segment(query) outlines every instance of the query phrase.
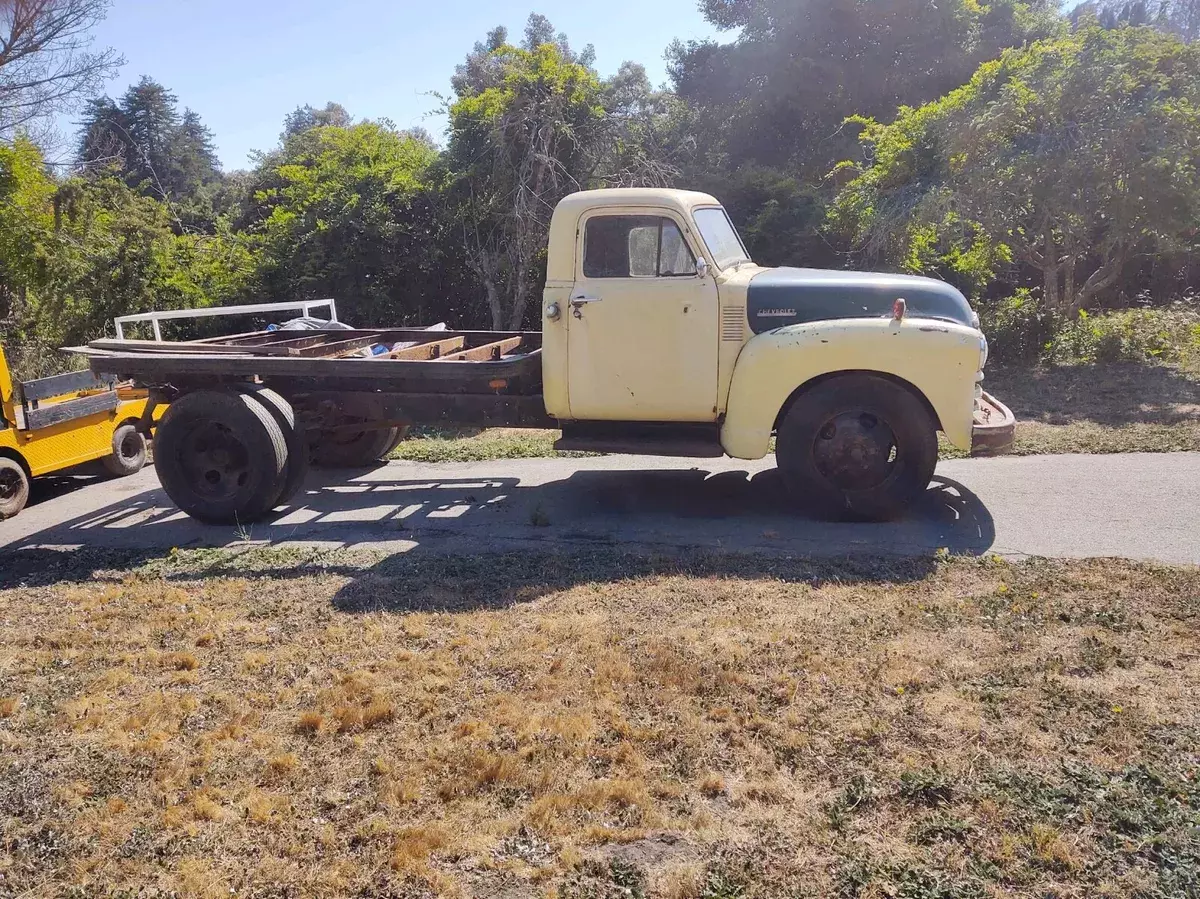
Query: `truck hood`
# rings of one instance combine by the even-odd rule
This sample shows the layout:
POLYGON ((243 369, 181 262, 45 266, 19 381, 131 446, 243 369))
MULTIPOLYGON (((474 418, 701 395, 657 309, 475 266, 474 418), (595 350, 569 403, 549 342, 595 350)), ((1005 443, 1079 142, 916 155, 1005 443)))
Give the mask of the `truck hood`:
POLYGON ((750 325, 755 334, 788 325, 835 319, 891 317, 895 299, 904 298, 910 316, 955 322, 970 327, 976 326, 974 315, 964 296, 951 285, 935 279, 905 275, 794 268, 763 269, 751 277, 747 294, 747 312, 750 325))

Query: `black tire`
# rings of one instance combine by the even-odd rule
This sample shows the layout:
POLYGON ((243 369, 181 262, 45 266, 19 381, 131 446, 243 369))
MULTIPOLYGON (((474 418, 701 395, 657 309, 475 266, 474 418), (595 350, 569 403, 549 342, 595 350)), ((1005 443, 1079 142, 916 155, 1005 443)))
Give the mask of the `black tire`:
POLYGON ((313 465, 325 468, 350 468, 368 466, 384 458, 397 439, 396 428, 383 428, 358 432, 322 432, 313 450, 313 465))
POLYGON ((796 399, 777 428, 777 462, 782 478, 794 498, 825 518, 882 521, 898 518, 928 487, 937 462, 936 425, 923 402, 906 388, 887 379, 865 374, 850 374, 824 381, 796 399))
POLYGON ((135 423, 128 422, 119 426, 114 432, 112 440, 113 453, 100 460, 108 473, 118 477, 125 477, 139 472, 144 466, 147 460, 147 446, 144 436, 139 432, 135 423))
POLYGON ((29 499, 30 485, 29 477, 21 463, 10 457, 0 456, 0 520, 14 517, 24 508, 29 499))
POLYGON ((386 461, 391 455, 407 437, 410 430, 409 426, 405 425, 394 429, 395 437, 385 451, 382 458, 386 461))
POLYGON ((209 524, 246 524, 260 519, 272 508, 283 487, 288 461, 287 442, 273 414, 254 397, 238 392, 197 391, 171 402, 155 432, 155 466, 165 491, 178 507, 192 517, 209 524))
POLYGON ((287 504, 302 487, 310 468, 309 449, 305 432, 297 427, 295 412, 292 406, 284 397, 274 390, 258 385, 247 384, 238 386, 240 391, 254 398, 270 412, 283 432, 287 447, 287 464, 280 492, 273 503, 273 507, 287 504))

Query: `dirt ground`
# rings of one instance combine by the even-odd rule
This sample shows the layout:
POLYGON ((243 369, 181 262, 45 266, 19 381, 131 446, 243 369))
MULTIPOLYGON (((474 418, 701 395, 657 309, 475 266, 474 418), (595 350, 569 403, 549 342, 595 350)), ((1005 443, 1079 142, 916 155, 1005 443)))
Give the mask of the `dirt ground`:
POLYGON ((649 557, 609 553, 481 555, 469 558, 291 550, 179 551, 131 566, 116 558, 33 559, 0 575, 0 896, 532 896, 791 897, 1188 896, 1200 887, 1200 570, 1108 561, 1007 563, 995 558, 810 563, 748 556, 649 557))

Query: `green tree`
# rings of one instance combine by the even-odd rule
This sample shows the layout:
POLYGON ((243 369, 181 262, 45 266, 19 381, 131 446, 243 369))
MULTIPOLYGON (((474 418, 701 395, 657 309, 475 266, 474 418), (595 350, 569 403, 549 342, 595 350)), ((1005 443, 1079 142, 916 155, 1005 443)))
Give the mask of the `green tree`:
POLYGON ((1140 26, 1149 26, 1174 34, 1188 42, 1200 39, 1200 0, 1089 0, 1072 9, 1068 17, 1077 26, 1093 17, 1105 28, 1115 28, 1123 25, 1140 26))
POLYGON ((915 109, 905 109, 890 126, 866 121, 862 136, 872 163, 860 168, 836 200, 830 221, 870 258, 885 260, 916 271, 945 271, 980 285, 1009 259, 1039 273, 1047 305, 1063 311, 1085 308, 1113 284, 1133 257, 1195 247, 1200 210, 1200 48, 1147 28, 1104 29, 1092 24, 1066 38, 1011 52, 981 67, 969 83, 940 100, 915 109))
POLYGON ((175 234, 173 217, 164 204, 141 194, 113 175, 56 180, 49 172, 39 148, 21 136, 9 147, 0 146, 0 340, 26 348, 31 372, 56 368, 46 351, 66 343, 79 343, 111 331, 111 317, 131 312, 210 305, 243 295, 258 267, 252 242, 231 232, 223 221, 215 235, 175 234))
POLYGON ((176 96, 162 85, 144 75, 137 84, 128 88, 120 101, 120 107, 124 117, 126 146, 126 175, 131 185, 162 199, 169 197, 172 164, 171 153, 179 120, 176 96))
POLYGON ((105 96, 88 102, 80 127, 77 160, 93 171, 118 171, 129 185, 145 195, 167 203, 174 214, 178 231, 196 230, 211 231, 214 227, 213 196, 221 176, 211 132, 192 109, 186 109, 180 116, 175 95, 153 79, 145 77, 128 89, 118 103, 105 96))
POLYGON ((350 126, 353 121, 348 111, 340 104, 330 101, 322 109, 317 109, 308 104, 298 107, 285 117, 283 130, 280 136, 281 143, 289 139, 315 127, 330 126, 345 128, 350 126))
POLYGON ((0 339, 19 336, 28 319, 31 296, 35 296, 46 282, 47 259, 53 234, 52 199, 57 186, 47 170, 41 151, 27 138, 19 136, 11 146, 0 145, 0 339))
POLYGON ((162 309, 195 308, 227 302, 242 295, 257 269, 253 244, 223 228, 214 235, 176 234, 174 216, 163 203, 132 190, 123 180, 111 175, 97 178, 71 178, 58 187, 53 202, 55 227, 52 253, 48 261, 47 280, 31 310, 31 320, 41 340, 54 346, 85 341, 111 331, 111 319, 117 315, 162 309))
POLYGON ((933 3, 923 0, 703 0, 701 10, 714 26, 738 31, 733 41, 675 42, 668 50, 668 70, 685 110, 675 118, 670 146, 678 148, 679 182, 717 194, 731 210, 755 259, 770 264, 839 265, 839 251, 821 235, 826 205, 837 187, 827 177, 831 167, 856 149, 855 132, 842 126, 846 118, 859 113, 888 121, 902 105, 927 102, 964 83, 981 62, 1060 27, 1051 0, 949 0, 933 3))
POLYGON ((995 0, 987 4, 964 0, 935 3, 919 0, 703 0, 702 9, 714 26, 740 31, 732 43, 676 43, 669 49, 670 73, 681 97, 701 110, 709 141, 716 135, 731 165, 751 164, 789 167, 810 179, 821 178, 847 147, 839 125, 850 114, 890 118, 900 106, 929 101, 964 83, 982 62, 997 57, 1002 50, 1041 36, 1054 27, 1053 5, 1045 0, 995 0))
POLYGON ((268 296, 284 299, 336 297, 349 321, 415 324, 446 312, 436 291, 438 264, 434 216, 426 184, 436 153, 427 143, 378 122, 365 122, 348 127, 315 126, 292 135, 279 149, 263 158, 252 178, 252 204, 241 224, 263 243, 262 286, 268 296))
MULTIPOLYGON (((493 328, 520 328, 542 274, 550 214, 560 198, 590 182, 603 151, 601 145, 606 126, 603 87, 595 72, 571 54, 563 39, 520 48, 503 43, 503 29, 495 30, 486 45, 479 45, 454 80, 457 97, 449 106, 450 132, 446 163, 452 175, 451 200, 454 218, 465 247, 466 262, 484 287, 493 328)), ((549 27, 531 17, 530 40, 544 36, 549 27)))

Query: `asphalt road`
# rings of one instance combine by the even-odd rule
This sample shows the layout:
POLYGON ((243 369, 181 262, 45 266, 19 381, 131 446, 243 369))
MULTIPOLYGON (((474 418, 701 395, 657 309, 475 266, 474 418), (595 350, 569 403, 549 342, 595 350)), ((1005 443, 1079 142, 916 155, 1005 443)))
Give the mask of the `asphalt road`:
POLYGON ((159 486, 153 468, 128 479, 58 478, 36 481, 32 505, 14 519, 0 523, 0 556, 28 548, 159 548, 236 545, 244 542, 368 547, 401 552, 415 547, 452 552, 551 545, 609 545, 668 550, 690 548, 831 556, 860 554, 925 555, 943 547, 955 552, 1072 557, 1111 556, 1200 564, 1200 453, 1069 455, 942 462, 927 496, 905 520, 884 524, 836 524, 812 520, 790 509, 770 459, 755 463, 627 456, 434 464, 395 462, 367 470, 313 472, 302 494, 270 520, 242 530, 201 525, 175 510, 159 486))

